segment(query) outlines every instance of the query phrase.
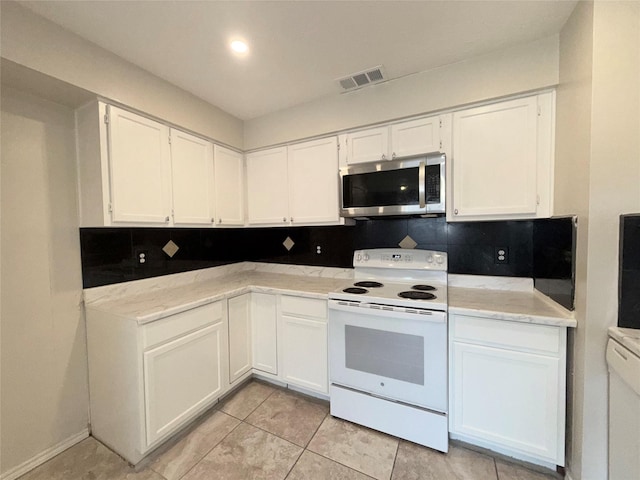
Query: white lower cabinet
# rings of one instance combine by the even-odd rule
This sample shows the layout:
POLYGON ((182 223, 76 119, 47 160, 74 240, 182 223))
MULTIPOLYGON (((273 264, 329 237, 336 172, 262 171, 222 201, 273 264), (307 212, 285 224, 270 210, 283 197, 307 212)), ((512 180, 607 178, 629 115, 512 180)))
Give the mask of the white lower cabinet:
POLYGON ((252 339, 253 367, 256 370, 274 375, 278 375, 277 360, 277 295, 255 292, 251 294, 251 317, 252 339))
POLYGON ((450 314, 450 433, 452 437, 528 461, 549 466, 564 464, 566 353, 566 328, 504 321, 477 316, 450 314))
POLYGON ((141 325, 134 319, 91 308, 86 310, 90 392, 91 434, 133 464, 137 463, 156 446, 215 402, 228 389, 227 302, 219 301, 141 325))
POLYGON ((174 430, 203 408, 214 401, 222 392, 223 385, 222 358, 223 329, 222 320, 215 324, 179 338, 143 353, 146 420, 146 438, 148 446, 174 430))
POLYGON ((328 394, 327 322, 327 301, 323 300, 295 297, 282 295, 279 323, 279 347, 283 380, 289 384, 323 394, 328 394))
POLYGON ((252 369, 252 336, 250 307, 251 301, 251 294, 247 293, 234 297, 228 299, 229 337, 229 381, 232 383, 240 379, 252 369))

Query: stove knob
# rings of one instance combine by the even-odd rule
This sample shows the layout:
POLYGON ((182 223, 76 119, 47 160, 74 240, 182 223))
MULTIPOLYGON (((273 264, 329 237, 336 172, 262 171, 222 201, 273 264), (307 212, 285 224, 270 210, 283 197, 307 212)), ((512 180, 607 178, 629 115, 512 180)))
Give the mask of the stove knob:
POLYGON ((356 257, 356 259, 358 262, 362 260, 362 256, 361 254, 357 254, 356 257))
POLYGON ((369 260, 369 258, 370 258, 368 254, 364 254, 363 257, 363 259, 365 262, 369 260))
POLYGON ((427 260, 428 263, 433 263, 433 256, 431 255, 429 255, 426 260, 427 260))
POLYGON ((444 258, 441 256, 437 256, 436 258, 436 262, 439 264, 443 264, 444 258))

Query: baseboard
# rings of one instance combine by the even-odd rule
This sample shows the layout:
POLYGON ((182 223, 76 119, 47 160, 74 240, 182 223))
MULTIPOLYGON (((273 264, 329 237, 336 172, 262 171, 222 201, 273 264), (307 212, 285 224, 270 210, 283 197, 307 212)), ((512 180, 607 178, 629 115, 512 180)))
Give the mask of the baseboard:
POLYGON ((0 480, 14 480, 44 463, 74 445, 85 439, 89 436, 89 429, 84 429, 84 430, 70 437, 38 454, 30 459, 0 475, 0 480))

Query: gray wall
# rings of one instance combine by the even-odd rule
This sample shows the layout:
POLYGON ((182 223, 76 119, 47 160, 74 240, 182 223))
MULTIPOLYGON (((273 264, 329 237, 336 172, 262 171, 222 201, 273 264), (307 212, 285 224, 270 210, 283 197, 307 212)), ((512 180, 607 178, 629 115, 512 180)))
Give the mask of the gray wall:
POLYGON ((260 147, 419 114, 446 109, 466 104, 552 86, 558 84, 558 35, 541 40, 501 50, 496 52, 347 93, 334 95, 245 122, 245 149, 254 149, 260 147))
POLYGON ((573 378, 572 435, 568 459, 570 472, 574 480, 598 480, 607 478, 607 376, 605 353, 608 327, 617 323, 617 308, 619 214, 640 211, 640 2, 599 1, 594 3, 580 2, 562 33, 560 47, 560 87, 558 93, 557 170, 556 186, 559 209, 570 210, 578 214, 578 236, 576 270, 576 315, 578 323, 574 339, 573 378))
POLYGON ((1 368, 1 468, 4 473, 48 449, 86 430, 88 421, 88 396, 85 333, 81 302, 82 290, 77 208, 74 119, 73 110, 3 87, 1 99, 1 153, 2 161, 1 184, 1 306, 2 330, 0 362, 1 368))

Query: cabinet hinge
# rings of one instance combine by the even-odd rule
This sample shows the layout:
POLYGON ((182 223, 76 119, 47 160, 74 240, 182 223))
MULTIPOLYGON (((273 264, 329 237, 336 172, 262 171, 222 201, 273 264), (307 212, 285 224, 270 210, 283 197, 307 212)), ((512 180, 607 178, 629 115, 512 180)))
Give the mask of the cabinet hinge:
POLYGON ((168 140, 168 142, 171 146, 171 136, 169 133, 168 140))
POLYGON ((539 205, 540 205, 540 197, 538 194, 536 197, 536 204, 539 205))
POLYGON ((442 140, 440 140, 439 145, 440 150, 442 150, 443 146, 442 140))
POLYGON ((112 213, 112 204, 110 203, 108 203, 108 213, 112 213))
POLYGON ((441 118, 440 120, 439 118, 439 127, 442 128, 443 123, 441 118))
POLYGON ((109 117, 108 113, 105 113, 104 116, 104 123, 107 124, 109 123, 109 117))
POLYGON ((540 116, 542 115, 542 110, 541 106, 538 106, 537 109, 537 115, 540 116))

